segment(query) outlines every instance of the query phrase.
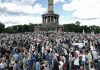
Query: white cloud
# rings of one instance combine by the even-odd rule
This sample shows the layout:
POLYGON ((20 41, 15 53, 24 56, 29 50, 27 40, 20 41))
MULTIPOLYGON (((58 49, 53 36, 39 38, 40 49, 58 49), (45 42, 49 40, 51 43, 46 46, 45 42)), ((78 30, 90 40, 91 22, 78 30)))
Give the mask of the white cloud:
POLYGON ((41 23, 42 22, 41 19, 41 14, 45 12, 46 12, 46 8, 45 8, 41 5, 42 4, 36 3, 33 5, 32 5, 28 2, 33 2, 36 0, 29 0, 31 1, 27 0, 20 0, 20 3, 19 0, 11 0, 7 1, 9 0, 4 0, 6 1, 2 3, 1 1, 0 4, 0 21, 6 25, 6 27, 14 25, 18 25, 21 24, 21 25, 25 24, 34 23, 41 23), (17 16, 16 13, 19 13, 17 16), (23 4, 24 5, 21 4, 22 2, 23 4), (8 2, 11 1, 13 2, 8 2), (35 15, 38 14, 37 16, 35 15), (25 4, 26 3, 28 4, 25 4))
POLYGON ((42 22, 41 17, 36 16, 32 17, 34 16, 27 16, 23 15, 17 16, 13 16, 3 15, 1 16, 0 17, 0 21, 1 19, 3 24, 4 22, 6 25, 6 27, 14 25, 20 25, 32 23, 41 23, 42 22))
POLYGON ((40 4, 35 4, 33 7, 29 5, 23 5, 23 6, 12 3, 2 3, 4 4, 0 4, 1 5, 0 8, 6 8, 7 11, 14 12, 20 12, 18 13, 22 12, 20 13, 33 14, 38 14, 36 13, 41 14, 46 11, 46 8, 42 7, 42 5, 40 4))
POLYGON ((74 11, 73 14, 72 18, 78 18, 76 19, 82 22, 82 24, 92 25, 93 24, 100 25, 99 23, 100 21, 99 22, 100 18, 100 7, 99 9, 100 5, 100 0, 71 0, 71 2, 69 4, 67 3, 63 5, 63 9, 66 11, 74 11), (94 19, 93 20, 93 18, 94 18, 94 19))
POLYGON ((55 4, 60 2, 65 3, 65 0, 54 0, 54 4, 55 4))
POLYGON ((42 14, 42 13, 46 12, 46 8, 42 7, 42 5, 41 4, 37 4, 32 8, 34 9, 33 13, 38 13, 42 14))
POLYGON ((4 2, 9 3, 9 2, 12 3, 20 5, 33 5, 34 4, 36 0, 1 0, 2 3, 6 3, 4 2))

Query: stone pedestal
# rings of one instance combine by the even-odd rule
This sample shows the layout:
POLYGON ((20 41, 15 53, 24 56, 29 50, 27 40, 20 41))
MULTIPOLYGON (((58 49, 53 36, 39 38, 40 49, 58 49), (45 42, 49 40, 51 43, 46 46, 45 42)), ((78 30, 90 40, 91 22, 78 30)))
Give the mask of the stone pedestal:
POLYGON ((56 28, 56 32, 63 32, 63 26, 59 26, 56 28))
POLYGON ((35 32, 39 32, 40 31, 40 27, 38 26, 37 25, 34 29, 35 32))

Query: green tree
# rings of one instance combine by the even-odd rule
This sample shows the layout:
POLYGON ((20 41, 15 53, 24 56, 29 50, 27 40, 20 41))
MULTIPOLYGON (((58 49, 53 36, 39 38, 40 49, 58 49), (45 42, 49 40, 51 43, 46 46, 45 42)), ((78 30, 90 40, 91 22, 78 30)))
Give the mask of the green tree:
POLYGON ((8 33, 13 33, 13 28, 11 27, 7 27, 6 29, 5 27, 5 32, 8 33))
POLYGON ((0 22, 0 33, 4 32, 5 26, 4 24, 0 22))
POLYGON ((23 32, 23 25, 17 25, 17 31, 18 33, 23 32))
POLYGON ((34 31, 35 25, 31 23, 29 25, 29 31, 32 32, 34 31))
POLYGON ((29 25, 25 25, 27 24, 23 25, 23 32, 29 32, 29 25))
POLYGON ((79 26, 80 26, 81 23, 78 21, 77 20, 75 24, 79 26))

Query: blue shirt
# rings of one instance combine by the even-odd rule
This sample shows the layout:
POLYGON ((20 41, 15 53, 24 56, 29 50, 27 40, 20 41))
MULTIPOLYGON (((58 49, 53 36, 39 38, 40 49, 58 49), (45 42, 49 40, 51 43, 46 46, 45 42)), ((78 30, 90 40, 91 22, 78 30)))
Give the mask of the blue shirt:
POLYGON ((40 63, 38 62, 36 62, 36 70, 40 70, 40 63))

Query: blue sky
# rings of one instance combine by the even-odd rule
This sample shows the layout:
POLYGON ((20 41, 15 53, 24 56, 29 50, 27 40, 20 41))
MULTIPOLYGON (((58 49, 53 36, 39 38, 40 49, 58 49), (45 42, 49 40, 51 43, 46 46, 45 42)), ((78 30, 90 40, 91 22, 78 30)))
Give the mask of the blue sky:
MULTIPOLYGON (((0 0, 0 21, 6 25, 6 27, 14 25, 18 25, 22 24, 23 26, 23 24, 36 23, 40 24, 42 21, 41 15, 44 13, 47 13, 48 4, 48 0, 0 0)), ((80 21, 81 23, 81 25, 98 25, 100 26, 100 0, 54 0, 54 9, 55 13, 59 14, 60 16, 59 20, 60 24, 73 23, 77 21, 80 21)))

